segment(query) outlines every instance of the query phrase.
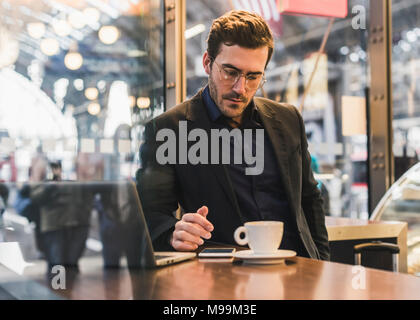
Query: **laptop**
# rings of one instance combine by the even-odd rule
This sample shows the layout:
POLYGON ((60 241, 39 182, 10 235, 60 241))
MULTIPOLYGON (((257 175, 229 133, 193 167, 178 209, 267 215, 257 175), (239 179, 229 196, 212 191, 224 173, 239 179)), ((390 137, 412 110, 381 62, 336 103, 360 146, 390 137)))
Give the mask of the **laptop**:
MULTIPOLYGON (((42 188, 46 191, 55 190, 61 195, 57 205, 74 208, 70 214, 74 215, 73 220, 84 222, 89 221, 90 213, 89 204, 93 204, 97 194, 101 195, 102 205, 107 208, 101 215, 99 230, 102 234, 101 238, 104 254, 117 250, 123 250, 127 259, 128 268, 149 268, 167 265, 187 260, 196 257, 196 252, 154 252, 152 242, 135 183, 129 179, 122 181, 66 181, 54 182, 32 183, 31 188, 42 188)), ((57 229, 60 223, 57 219, 57 229)))
POLYGON ((129 187, 129 193, 133 195, 133 200, 135 201, 137 208, 137 217, 140 228, 139 231, 139 235, 142 235, 141 240, 139 243, 139 248, 141 248, 140 265, 142 267, 154 267, 163 266, 195 258, 197 253, 193 252, 175 252, 170 251, 166 252, 162 251, 158 252, 154 252, 150 236, 140 200, 138 195, 136 186, 133 181, 128 181, 129 187))

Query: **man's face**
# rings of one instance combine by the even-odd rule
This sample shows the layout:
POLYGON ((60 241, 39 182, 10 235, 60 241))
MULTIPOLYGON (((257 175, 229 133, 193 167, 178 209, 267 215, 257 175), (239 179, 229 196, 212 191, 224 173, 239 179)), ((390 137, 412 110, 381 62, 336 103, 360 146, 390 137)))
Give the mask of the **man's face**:
POLYGON ((206 73, 209 74, 209 87, 211 96, 219 108, 222 114, 238 122, 240 122, 243 113, 258 89, 256 88, 251 90, 246 87, 246 79, 242 75, 235 84, 228 84, 224 81, 222 67, 226 70, 235 70, 251 77, 261 77, 264 71, 268 55, 268 47, 264 47, 252 49, 241 47, 237 45, 229 46, 222 44, 218 55, 214 59, 213 65, 211 59, 206 51, 203 57, 203 63, 206 73))

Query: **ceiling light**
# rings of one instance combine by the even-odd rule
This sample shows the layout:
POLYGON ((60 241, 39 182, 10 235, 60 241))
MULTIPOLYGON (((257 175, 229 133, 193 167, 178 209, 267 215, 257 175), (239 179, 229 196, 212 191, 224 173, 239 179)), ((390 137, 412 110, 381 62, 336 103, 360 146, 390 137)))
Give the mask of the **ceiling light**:
POLYGON ((344 46, 340 48, 340 53, 343 55, 348 55, 350 52, 349 48, 346 46, 344 46))
POLYGON ((94 102, 89 104, 87 109, 89 114, 94 115, 94 116, 99 114, 101 109, 100 105, 99 104, 99 103, 94 102))
POLYGON ((184 36, 185 34, 185 39, 189 39, 196 36, 197 35, 205 31, 205 25, 203 24, 198 24, 186 30, 185 31, 184 36))
POLYGON ((351 56, 349 56, 351 61, 354 62, 358 62, 359 60, 359 55, 356 53, 354 52, 349 55, 351 56))
POLYGON ((76 90, 81 91, 83 90, 84 86, 84 84, 83 79, 75 79, 73 83, 73 84, 76 89, 76 90))
POLYGON ((44 23, 40 22, 34 22, 32 23, 28 23, 27 28, 27 30, 30 36, 36 39, 40 39, 44 34, 46 29, 44 23))
POLYGON ((71 52, 67 53, 64 59, 64 62, 66 67, 71 70, 76 70, 80 68, 83 64, 83 58, 81 54, 77 52, 71 52))
POLYGON ((77 29, 80 29, 86 26, 86 20, 85 15, 78 11, 74 11, 68 16, 68 20, 71 25, 72 26, 77 29))
POLYGON ((411 31, 407 32, 406 36, 408 41, 411 42, 416 42, 417 38, 417 36, 415 32, 416 31, 411 31))
POLYGON ((92 100, 96 100, 98 96, 99 92, 97 91, 99 90, 93 87, 90 87, 85 90, 85 95, 87 99, 92 100))
POLYGON ((46 38, 48 39, 43 39, 40 44, 41 51, 45 54, 49 56, 51 56, 56 55, 59 51, 59 44, 57 40, 52 38, 46 38))
POLYGON ((137 104, 138 108, 142 109, 146 109, 149 108, 150 104, 150 98, 146 97, 139 97, 137 100, 137 104))
POLYGON ((71 32, 72 29, 69 23, 65 20, 58 19, 54 19, 53 23, 52 21, 52 26, 54 30, 57 35, 63 37, 68 36, 71 32))
POLYGON ((118 39, 120 35, 119 29, 114 26, 104 26, 102 27, 101 27, 98 33, 98 34, 100 41, 104 43, 105 44, 111 44, 115 43, 118 39))
POLYGON ((131 50, 127 52, 127 56, 134 58, 140 57, 147 56, 147 53, 145 51, 141 50, 131 50))
POLYGON ((90 7, 85 9, 84 8, 83 13, 84 15, 87 23, 89 24, 93 24, 98 22, 100 18, 100 12, 95 8, 90 7))
POLYGON ((97 83, 97 88, 98 88, 100 92, 104 92, 106 88, 106 81, 102 80, 99 80, 97 83))

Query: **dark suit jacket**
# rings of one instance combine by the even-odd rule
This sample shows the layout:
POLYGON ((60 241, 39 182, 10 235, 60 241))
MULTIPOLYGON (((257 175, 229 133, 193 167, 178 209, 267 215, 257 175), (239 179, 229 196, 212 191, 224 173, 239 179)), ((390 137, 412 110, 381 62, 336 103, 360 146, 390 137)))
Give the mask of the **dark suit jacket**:
MULTIPOLYGON (((161 165, 157 162, 155 153, 157 149, 156 134, 159 129, 168 128, 178 134, 179 121, 187 121, 188 131, 198 128, 205 129, 209 134, 212 125, 202 100, 201 91, 192 98, 174 107, 148 123, 145 130, 145 141, 140 150, 142 166, 137 175, 137 186, 154 246, 158 250, 166 250, 168 236, 172 231, 177 220, 173 214, 180 204, 184 212, 194 212, 205 204, 209 209, 207 219, 214 225, 211 241, 234 244, 233 234, 236 228, 244 223, 230 179, 225 165, 201 164, 195 165, 187 164, 161 165)), ((254 97, 254 101, 266 131, 272 143, 284 186, 292 213, 296 220, 300 237, 311 258, 329 260, 329 247, 321 196, 311 169, 311 159, 307 150, 308 146, 302 118, 296 108, 290 105, 276 103, 267 99, 254 97)))

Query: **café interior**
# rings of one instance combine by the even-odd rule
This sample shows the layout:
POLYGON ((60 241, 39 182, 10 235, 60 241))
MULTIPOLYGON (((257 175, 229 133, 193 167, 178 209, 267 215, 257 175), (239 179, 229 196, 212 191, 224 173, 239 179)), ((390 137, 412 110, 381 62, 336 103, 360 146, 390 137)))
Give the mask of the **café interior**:
POLYGON ((0 0, 0 300, 29 299, 55 300, 78 299, 271 299, 420 299, 420 2, 416 0, 334 0, 332 6, 312 6, 306 1, 239 0, 0 0), (274 54, 265 71, 266 82, 256 95, 294 105, 303 117, 313 171, 323 198, 331 257, 330 262, 297 257, 266 265, 248 264, 233 257, 221 259, 194 259, 169 266, 144 268, 136 254, 130 256, 130 249, 142 246, 139 234, 147 232, 139 207, 133 187, 137 172, 142 166, 139 150, 144 142, 145 124, 192 96, 207 84, 208 77, 203 68, 202 59, 212 21, 230 10, 245 10, 257 13, 265 19, 273 32, 275 43, 274 54), (43 252, 43 246, 54 246, 59 240, 38 241, 45 227, 70 234, 69 241, 56 246, 56 254, 76 258, 77 268, 54 268, 43 252), (49 211, 61 213, 47 224, 30 204, 35 197, 57 205, 49 211))

